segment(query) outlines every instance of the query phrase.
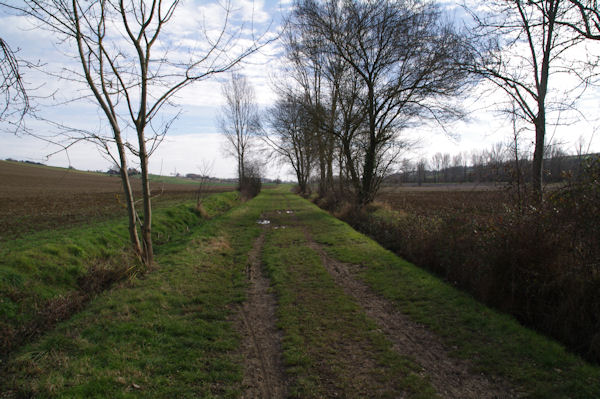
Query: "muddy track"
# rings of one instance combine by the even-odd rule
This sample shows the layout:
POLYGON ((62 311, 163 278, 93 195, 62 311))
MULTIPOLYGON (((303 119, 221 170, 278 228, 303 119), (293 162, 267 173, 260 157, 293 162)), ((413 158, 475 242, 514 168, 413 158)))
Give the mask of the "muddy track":
POLYGON ((247 294, 247 300, 242 304, 239 314, 238 329, 243 337, 241 347, 244 364, 243 393, 241 398, 270 398, 277 399, 286 397, 286 381, 281 352, 281 334, 276 325, 276 299, 269 291, 269 279, 263 274, 260 256, 264 241, 265 234, 264 230, 254 243, 253 247, 248 256, 246 272, 249 283, 247 294))
POLYGON ((399 354, 413 358, 422 369, 422 376, 427 377, 440 396, 447 398, 510 398, 519 397, 517 391, 507 383, 499 379, 492 379, 480 374, 473 373, 468 361, 451 358, 437 336, 402 313, 391 303, 377 294, 366 284, 355 277, 358 271, 358 266, 340 262, 328 256, 321 246, 311 239, 310 235, 305 228, 306 237, 310 247, 320 255, 323 264, 338 285, 342 287, 346 294, 354 298, 363 309, 368 317, 374 321, 392 343, 395 351, 399 354))

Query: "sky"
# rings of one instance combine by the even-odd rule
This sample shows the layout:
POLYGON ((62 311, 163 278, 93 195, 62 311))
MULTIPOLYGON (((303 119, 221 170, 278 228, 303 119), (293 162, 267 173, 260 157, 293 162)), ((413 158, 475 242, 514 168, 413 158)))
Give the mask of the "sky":
MULTIPOLYGON (((58 40, 56 36, 33 25, 26 18, 8 14, 0 9, 0 36, 14 49, 19 49, 18 57, 40 65, 37 69, 25 69, 22 74, 28 87, 39 100, 39 113, 54 122, 84 129, 106 129, 106 124, 96 103, 80 96, 88 94, 87 89, 61 78, 69 67, 75 71, 79 66, 71 57, 74 48, 58 40)), ((187 87, 174 100, 176 107, 164 109, 165 120, 181 112, 171 126, 165 139, 150 158, 150 173, 166 175, 207 172, 214 176, 226 178, 236 177, 236 160, 227 157, 223 148, 225 144, 216 124, 216 116, 224 102, 220 87, 229 74, 220 74, 187 87)), ((430 158, 436 152, 450 153, 467 152, 491 147, 496 142, 510 140, 510 123, 496 111, 500 95, 477 89, 476 96, 458 100, 470 112, 467 120, 448 125, 444 129, 434 125, 424 125, 405 133, 420 140, 418 145, 404 155, 409 159, 430 158)), ((108 170, 112 163, 98 147, 88 142, 77 143, 65 151, 33 136, 0 131, 0 159, 29 160, 55 166, 70 166, 84 170, 108 170)), ((181 2, 158 48, 169 48, 169 54, 178 57, 185 57, 183 49, 193 48, 201 53, 207 44, 200 31, 214 38, 223 24, 225 14, 221 2, 187 0, 181 2)), ((228 20, 230 31, 238 35, 238 40, 230 50, 234 51, 248 42, 251 32, 265 34, 264 39, 274 38, 280 29, 280 23, 290 6, 290 0, 232 0, 232 11, 228 20)), ((265 109, 275 100, 271 81, 279 72, 281 49, 277 41, 273 41, 246 59, 237 70, 245 75, 254 87, 259 108, 265 109)), ((569 127, 561 126, 549 132, 550 138, 561 142, 567 151, 574 151, 580 136, 587 142, 591 141, 590 151, 600 151, 600 139, 593 136, 597 121, 588 120, 569 127)), ((580 106, 583 111, 580 119, 597 113, 598 91, 587 92, 580 106)), ((286 166, 271 163, 264 166, 265 177, 289 179, 293 176, 286 166)), ((28 126, 40 136, 54 132, 51 125, 36 121, 29 121, 28 126)), ((455 19, 460 11, 453 2, 444 2, 455 19)))

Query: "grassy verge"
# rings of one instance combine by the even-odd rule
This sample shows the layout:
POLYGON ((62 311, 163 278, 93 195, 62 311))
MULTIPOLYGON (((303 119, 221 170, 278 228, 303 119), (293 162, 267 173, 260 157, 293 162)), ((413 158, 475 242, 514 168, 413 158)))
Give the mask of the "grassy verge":
POLYGON ((376 291, 392 301, 403 311, 441 336, 448 347, 454 349, 452 355, 470 359, 480 372, 502 376, 523 388, 525 396, 540 398, 587 398, 600 397, 600 369, 571 354, 562 346, 554 341, 523 327, 511 317, 497 313, 423 270, 403 260, 360 233, 311 204, 311 211, 305 219, 309 225, 314 238, 326 247, 327 252, 340 261, 363 265, 361 278, 376 291))
POLYGON ((351 398, 374 397, 435 397, 435 393, 430 385, 416 373, 418 369, 411 361, 396 354, 375 324, 365 316, 359 306, 337 286, 323 266, 319 255, 308 246, 302 229, 295 220, 302 221, 312 213, 313 209, 306 207, 307 203, 288 194, 283 198, 280 194, 274 193, 268 196, 264 195, 257 200, 264 202, 263 209, 270 209, 262 215, 269 219, 273 227, 268 230, 263 251, 263 260, 271 279, 279 304, 277 315, 279 327, 284 331, 283 356, 291 382, 288 393, 290 397, 303 398, 340 397, 351 398), (284 211, 294 209, 294 216, 284 211))
POLYGON ((244 205, 203 224, 192 226, 188 234, 180 236, 161 246, 156 258, 160 267, 145 276, 123 282, 97 296, 88 307, 34 343, 22 348, 6 365, 0 390, 17 397, 68 397, 83 398, 162 397, 166 398, 205 397, 238 397, 241 380, 241 363, 236 351, 238 338, 229 321, 234 305, 243 300, 246 286, 243 272, 247 254, 259 230, 254 228, 239 229, 254 223, 258 216, 244 205))
MULTIPOLYGON (((45 231, 29 235, 25 238, 3 243, 0 254, 0 354, 5 354, 28 335, 44 330, 46 324, 50 325, 79 309, 88 298, 86 294, 100 291, 116 281, 135 272, 136 262, 129 256, 128 236, 126 222, 121 218, 81 228, 73 228, 55 232, 45 231)), ((158 253, 162 250, 161 245, 189 233, 189 227, 201 221, 191 202, 160 209, 155 212, 154 227, 154 238, 158 253)), ((225 193, 206 198, 204 206, 209 217, 223 212, 238 202, 236 193, 225 193)))

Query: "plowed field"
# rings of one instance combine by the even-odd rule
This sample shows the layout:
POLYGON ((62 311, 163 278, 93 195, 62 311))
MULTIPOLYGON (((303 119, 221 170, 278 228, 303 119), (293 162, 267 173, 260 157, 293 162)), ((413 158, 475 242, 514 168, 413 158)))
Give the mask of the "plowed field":
POLYGON ((443 184, 418 187, 411 186, 385 187, 377 194, 376 201, 387 203, 394 209, 420 215, 435 216, 441 213, 447 214, 462 215, 471 218, 478 217, 487 217, 504 212, 504 204, 511 199, 506 188, 502 186, 486 185, 467 184, 443 184))
MULTIPOLYGON (((29 232, 66 227, 125 215, 125 203, 123 199, 121 182, 118 176, 112 176, 95 173, 14 162, 0 161, 0 241, 18 237, 29 232)), ((153 201, 156 206, 176 200, 192 200, 199 185, 192 184, 152 183, 151 188, 155 196, 153 201)), ((212 192, 227 191, 233 188, 228 186, 213 186, 206 189, 212 192)), ((137 178, 132 178, 136 194, 140 196, 141 181, 137 178)))

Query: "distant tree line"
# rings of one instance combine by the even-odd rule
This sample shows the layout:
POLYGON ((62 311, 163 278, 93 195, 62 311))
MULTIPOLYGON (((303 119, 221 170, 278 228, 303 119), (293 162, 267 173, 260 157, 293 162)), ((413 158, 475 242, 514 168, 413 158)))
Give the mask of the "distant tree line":
MULTIPOLYGON (((517 159, 511 159, 509 149, 500 143, 487 150, 459 153, 455 155, 438 152, 428 159, 424 158, 414 161, 403 159, 397 171, 385 178, 384 184, 414 184, 419 185, 427 183, 513 183, 518 181, 531 184, 531 174, 525 173, 531 169, 532 159, 528 157, 517 159)), ((558 146, 550 148, 544 159, 545 167, 543 173, 545 183, 554 183, 564 181, 581 176, 586 164, 592 159, 599 158, 600 154, 568 154, 558 146)))

